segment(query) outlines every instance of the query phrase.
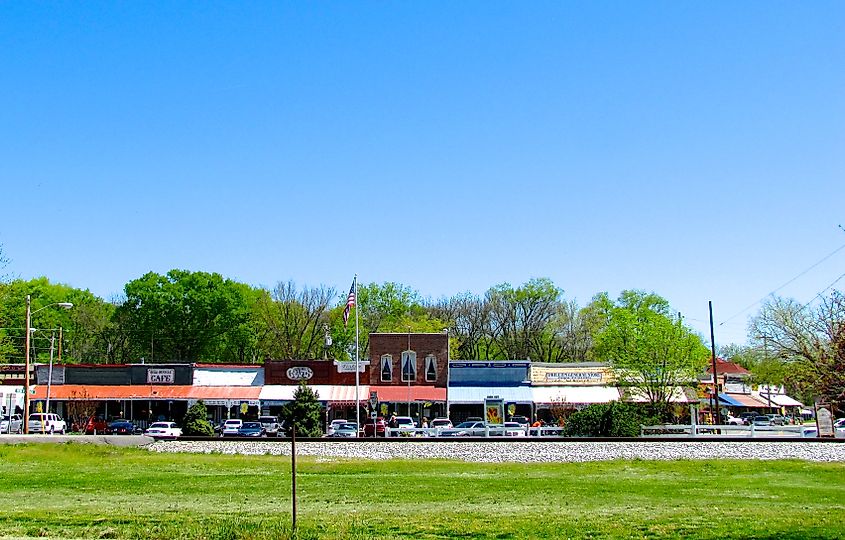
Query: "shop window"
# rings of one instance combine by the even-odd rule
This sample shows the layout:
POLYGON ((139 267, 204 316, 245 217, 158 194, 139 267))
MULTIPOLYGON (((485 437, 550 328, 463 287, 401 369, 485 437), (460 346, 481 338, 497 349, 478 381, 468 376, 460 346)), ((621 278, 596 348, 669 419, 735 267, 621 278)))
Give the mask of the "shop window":
POLYGON ((402 351, 402 382, 408 382, 415 381, 417 373, 416 358, 416 352, 408 350, 410 351, 402 351))
POLYGON ((386 382, 392 381, 392 372, 393 368, 391 355, 383 355, 381 358, 381 381, 386 382))
POLYGON ((435 355, 428 355, 425 360, 425 380, 428 382, 432 382, 436 381, 437 377, 437 363, 435 355))

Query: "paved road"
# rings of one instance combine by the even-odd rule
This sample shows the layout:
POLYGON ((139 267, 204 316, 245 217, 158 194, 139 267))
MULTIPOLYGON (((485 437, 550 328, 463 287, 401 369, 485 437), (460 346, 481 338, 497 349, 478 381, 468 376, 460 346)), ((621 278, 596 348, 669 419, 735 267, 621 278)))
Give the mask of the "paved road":
POLYGON ((4 434, 0 436, 0 444, 44 443, 59 443, 74 442, 117 446, 124 447, 135 447, 146 446, 155 442, 152 438, 141 435, 32 435, 12 435, 4 434))

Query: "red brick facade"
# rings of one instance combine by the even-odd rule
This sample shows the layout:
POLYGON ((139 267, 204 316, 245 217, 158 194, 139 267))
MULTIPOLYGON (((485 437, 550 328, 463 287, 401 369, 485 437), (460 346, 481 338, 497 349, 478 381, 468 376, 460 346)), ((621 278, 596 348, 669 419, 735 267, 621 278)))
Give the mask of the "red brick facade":
MULTIPOLYGON (((355 371, 339 373, 338 368, 332 360, 285 360, 283 361, 268 361, 264 363, 265 375, 265 385, 286 385, 297 384, 298 380, 289 378, 288 369, 295 369, 290 373, 296 377, 302 377, 302 371, 295 368, 308 368, 311 372, 311 377, 305 381, 310 385, 355 385, 355 371)), ((368 366, 364 366, 364 370, 360 376, 361 384, 366 384, 369 379, 368 366)))
POLYGON ((407 381, 402 379, 402 369, 401 360, 403 351, 410 350, 416 352, 416 378, 411 381, 411 385, 420 385, 446 387, 447 383, 448 355, 448 335, 444 333, 374 333, 369 336, 370 359, 369 374, 369 384, 382 386, 391 385, 408 385, 407 381), (389 354, 392 367, 392 378, 388 380, 382 380, 382 358, 389 354), (432 380, 426 380, 427 357, 434 359, 436 377, 432 380))

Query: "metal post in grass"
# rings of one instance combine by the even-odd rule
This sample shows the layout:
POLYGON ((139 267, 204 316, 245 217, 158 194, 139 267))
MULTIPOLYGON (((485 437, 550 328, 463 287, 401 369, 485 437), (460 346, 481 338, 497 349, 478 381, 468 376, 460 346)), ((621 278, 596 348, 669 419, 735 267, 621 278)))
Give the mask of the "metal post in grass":
POLYGON ((292 427, 291 446, 292 481, 292 537, 295 537, 296 531, 297 500, 296 491, 296 424, 294 423, 292 427))

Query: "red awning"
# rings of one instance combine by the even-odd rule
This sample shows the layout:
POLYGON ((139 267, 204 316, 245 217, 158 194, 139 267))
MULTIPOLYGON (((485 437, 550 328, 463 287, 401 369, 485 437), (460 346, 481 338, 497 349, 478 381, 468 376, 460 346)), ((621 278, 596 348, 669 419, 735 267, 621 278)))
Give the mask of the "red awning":
MULTIPOLYGON (((111 401, 132 400, 197 400, 224 399, 257 400, 261 389, 259 386, 215 386, 160 385, 52 385, 50 391, 50 398, 54 400, 70 401, 79 400, 111 401)), ((35 389, 35 393, 32 399, 43 400, 47 398, 47 385, 37 385, 35 389)))
POLYGON ((446 388, 430 386, 396 386, 370 386, 370 392, 377 392, 379 401, 392 403, 412 401, 415 402, 446 402, 446 388))

